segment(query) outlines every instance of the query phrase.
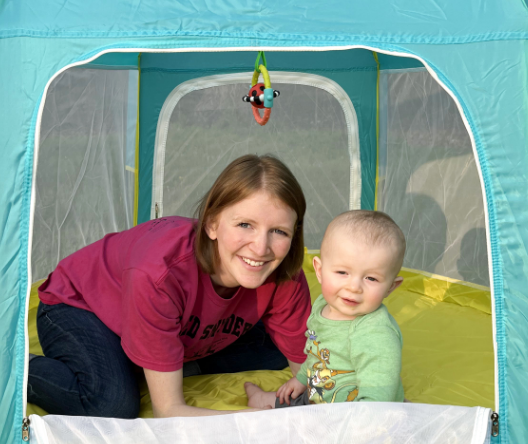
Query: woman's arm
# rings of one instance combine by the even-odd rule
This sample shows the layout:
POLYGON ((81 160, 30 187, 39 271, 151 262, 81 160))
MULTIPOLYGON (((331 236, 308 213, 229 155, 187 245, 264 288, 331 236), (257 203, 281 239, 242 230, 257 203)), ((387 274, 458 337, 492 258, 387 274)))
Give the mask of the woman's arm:
POLYGON ((298 371, 302 362, 306 359, 304 348, 306 341, 305 333, 307 320, 310 314, 311 308, 310 294, 309 289, 304 273, 301 271, 299 275, 293 280, 279 285, 262 319, 266 329, 275 344, 283 354, 287 357, 290 368, 294 376, 298 371))
POLYGON ((288 363, 291 371, 294 377, 295 377, 298 372, 300 369, 302 364, 293 362, 288 359, 288 363))
POLYGON ((178 417, 191 417, 221 415, 242 412, 258 411, 262 409, 247 409, 235 411, 225 410, 214 410, 190 406, 186 405, 183 393, 183 369, 172 372, 160 372, 148 369, 144 369, 147 382, 149 389, 155 418, 178 417))

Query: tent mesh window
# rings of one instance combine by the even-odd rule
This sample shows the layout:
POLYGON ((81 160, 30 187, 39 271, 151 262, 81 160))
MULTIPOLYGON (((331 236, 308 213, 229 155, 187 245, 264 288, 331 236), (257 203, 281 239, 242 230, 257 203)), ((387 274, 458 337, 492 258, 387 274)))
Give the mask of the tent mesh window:
POLYGON ((79 249, 102 238, 105 234, 126 229, 133 225, 134 161, 137 108, 137 72, 127 70, 102 70, 82 68, 72 68, 60 74, 50 85, 43 110, 40 132, 40 145, 37 172, 32 261, 33 281, 44 278, 52 271, 60 260, 79 249))
POLYGON ((193 216, 197 203, 210 187, 221 171, 233 160, 244 154, 271 154, 281 159, 292 171, 304 191, 307 203, 307 213, 305 219, 305 244, 310 250, 319 248, 326 226, 338 214, 349 209, 350 196, 350 159, 348 145, 348 129, 343 109, 334 96, 323 90, 310 86, 277 83, 272 86, 282 94, 275 101, 269 122, 262 128, 255 122, 250 105, 242 102, 242 97, 248 93, 248 84, 225 85, 189 92, 178 102, 170 118, 166 146, 163 187, 163 215, 193 216))
POLYGON ((408 246, 404 263, 406 267, 489 287, 489 278, 485 220, 482 191, 469 135, 454 101, 426 71, 410 72, 382 71, 380 82, 380 167, 378 193, 378 208, 392 216, 402 229, 406 237, 408 246))

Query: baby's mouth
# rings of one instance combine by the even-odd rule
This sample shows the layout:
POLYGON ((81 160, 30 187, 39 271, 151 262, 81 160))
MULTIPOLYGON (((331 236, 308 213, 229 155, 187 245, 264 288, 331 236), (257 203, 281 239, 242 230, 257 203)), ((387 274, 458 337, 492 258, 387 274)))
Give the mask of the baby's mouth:
POLYGON ((355 306, 359 304, 359 302, 355 300, 351 299, 342 298, 342 301, 347 305, 355 306))

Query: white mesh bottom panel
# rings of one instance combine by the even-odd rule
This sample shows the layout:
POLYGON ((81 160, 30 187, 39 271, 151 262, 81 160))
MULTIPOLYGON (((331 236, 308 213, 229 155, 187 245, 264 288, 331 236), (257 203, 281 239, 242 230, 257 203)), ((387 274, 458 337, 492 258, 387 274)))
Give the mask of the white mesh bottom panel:
POLYGON ((77 443, 161 443, 195 444, 200 443, 275 443, 401 443, 418 444, 449 443, 480 444, 489 442, 489 421, 491 410, 478 407, 463 407, 400 403, 343 403, 314 406, 308 406, 258 412, 238 413, 212 417, 122 420, 84 417, 74 417, 49 415, 44 417, 31 415, 30 442, 42 444, 77 443))

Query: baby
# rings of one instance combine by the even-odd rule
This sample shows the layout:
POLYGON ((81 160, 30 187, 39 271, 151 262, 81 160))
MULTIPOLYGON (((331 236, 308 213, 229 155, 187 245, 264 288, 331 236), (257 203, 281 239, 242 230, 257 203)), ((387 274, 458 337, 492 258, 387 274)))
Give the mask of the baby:
POLYGON ((305 351, 307 358, 297 375, 281 386, 277 392, 265 392, 257 386, 248 382, 245 387, 250 407, 263 408, 352 401, 389 401, 403 402, 404 395, 400 377, 401 365, 402 337, 398 325, 382 303, 385 298, 402 283, 403 278, 398 276, 405 252, 405 239, 401 230, 389 216, 381 212, 362 210, 354 210, 339 215, 328 226, 321 247, 321 257, 314 257, 313 264, 317 278, 322 288, 322 295, 314 302, 307 326, 305 351))

